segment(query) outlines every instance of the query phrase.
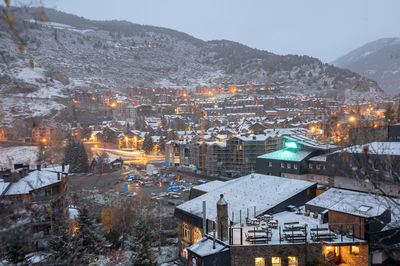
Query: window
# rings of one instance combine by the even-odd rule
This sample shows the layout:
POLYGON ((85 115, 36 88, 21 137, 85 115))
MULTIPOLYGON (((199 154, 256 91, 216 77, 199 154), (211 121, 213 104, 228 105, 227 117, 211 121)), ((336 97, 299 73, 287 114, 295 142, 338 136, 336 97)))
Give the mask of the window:
POLYGON ((288 265, 291 266, 298 266, 298 257, 293 256, 289 256, 288 259, 288 265))
POLYGON ((189 242, 190 240, 190 231, 189 227, 185 222, 182 226, 182 236, 185 241, 189 242))
POLYGON ((298 167, 297 163, 295 163, 294 162, 293 167, 296 171, 298 168, 298 167))
POLYGON ((281 263, 281 258, 279 257, 272 257, 271 260, 272 266, 279 266, 283 265, 281 263))
POLYGON ((268 167, 272 167, 272 162, 270 160, 268 163, 268 167))
POLYGON ((285 168, 285 163, 281 163, 281 168, 285 168))
POLYGON ((317 163, 316 165, 316 169, 319 170, 320 170, 320 164, 317 163))
POLYGON ((192 235, 193 233, 192 237, 193 243, 195 243, 201 239, 202 238, 202 234, 199 228, 195 227, 192 232, 193 232, 192 235))
POLYGON ((287 169, 291 169, 291 163, 287 163, 287 169))
POLYGON ((350 253, 354 255, 358 255, 359 253, 359 246, 351 246, 350 251, 350 253))
POLYGON ((265 259, 262 257, 259 257, 255 258, 255 266, 265 266, 265 259))
POLYGON ((309 169, 313 169, 313 164, 311 163, 309 163, 308 166, 309 169))

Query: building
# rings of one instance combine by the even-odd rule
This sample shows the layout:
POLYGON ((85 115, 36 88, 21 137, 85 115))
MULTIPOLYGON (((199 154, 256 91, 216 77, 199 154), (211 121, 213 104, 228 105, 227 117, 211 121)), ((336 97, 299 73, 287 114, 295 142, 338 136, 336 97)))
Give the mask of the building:
POLYGON ((327 221, 331 230, 336 231, 340 231, 346 234, 350 234, 359 239, 367 240, 370 244, 370 252, 372 256, 372 264, 384 264, 385 262, 394 262, 390 258, 396 258, 400 261, 399 251, 400 237, 400 199, 374 195, 374 194, 360 192, 341 189, 331 188, 319 196, 306 203, 305 209, 309 211, 321 214, 323 220, 327 221))
POLYGON ((66 218, 68 212, 65 195, 65 191, 68 181, 68 166, 63 166, 41 169, 39 165, 38 169, 28 173, 24 176, 20 178, 15 175, 4 175, 0 182, 0 204, 16 204, 15 206, 24 209, 26 213, 33 212, 25 220, 20 222, 17 226, 5 228, 2 228, 2 234, 6 234, 10 230, 14 230, 19 227, 27 228, 23 231, 33 232, 26 241, 27 246, 33 250, 40 250, 46 247, 50 234, 61 221, 66 218))
POLYGON ((345 231, 335 231, 333 220, 323 222, 322 215, 315 210, 311 211, 304 204, 315 199, 315 183, 272 176, 254 174, 226 182, 212 182, 195 187, 196 192, 190 195, 196 197, 176 207, 175 216, 179 219, 181 256, 187 258, 189 265, 304 265, 325 263, 329 265, 345 264, 350 265, 368 265, 369 259, 369 244, 367 240, 359 238, 345 231))
MULTIPOLYGON (((228 213, 228 219, 234 223, 244 223, 245 219, 269 213, 275 213, 286 210, 287 206, 291 205, 298 206, 303 204, 314 197, 316 192, 316 184, 312 182, 284 178, 259 174, 253 174, 221 183, 214 183, 211 185, 204 184, 193 188, 200 191, 209 191, 206 193, 196 197, 176 207, 174 216, 178 218, 179 222, 179 244, 181 256, 187 258, 187 248, 201 239, 204 234, 202 211, 202 205, 205 200, 207 209, 206 217, 207 221, 206 231, 211 231, 212 226, 216 223, 217 210, 216 203, 222 194, 231 208, 228 213)), ((227 228, 223 228, 221 235, 223 236, 227 234, 227 228)), ((225 241, 229 239, 223 238, 219 240, 225 241)))
POLYGON ((50 140, 51 136, 51 130, 53 130, 49 127, 42 126, 39 126, 32 128, 32 136, 33 142, 40 143, 46 143, 50 140))
MULTIPOLYGON (((304 136, 297 135, 299 136, 286 136, 282 137, 283 149, 279 150, 259 156, 258 156, 256 164, 256 172, 259 173, 306 180, 319 179, 313 176, 306 176, 308 173, 309 167, 308 163, 311 158, 315 158, 326 153, 334 150, 338 148, 337 146, 323 143, 304 136)), ((328 178, 322 178, 319 183, 324 184, 328 184, 328 178)), ((319 165, 317 170, 325 170, 325 165, 319 165)))

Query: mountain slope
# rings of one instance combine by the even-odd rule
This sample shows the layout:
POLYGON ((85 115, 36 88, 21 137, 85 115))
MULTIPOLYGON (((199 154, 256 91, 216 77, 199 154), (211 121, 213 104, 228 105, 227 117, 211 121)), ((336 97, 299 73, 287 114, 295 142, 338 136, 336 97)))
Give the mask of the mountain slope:
POLYGON ((78 88, 87 88, 123 90, 128 87, 172 87, 176 86, 192 88, 200 85, 256 83, 265 84, 279 82, 289 91, 297 91, 305 94, 330 95, 348 101, 379 97, 382 92, 377 83, 350 71, 331 66, 311 57, 291 55, 282 56, 251 48, 238 43, 223 40, 206 42, 195 38, 187 34, 164 28, 139 25, 124 21, 93 21, 51 9, 44 9, 48 20, 40 21, 37 8, 27 8, 13 10, 16 20, 17 37, 9 28, 4 18, 0 17, 0 51, 4 60, 0 61, 0 90, 3 112, 10 116, 55 116, 66 106, 64 100, 78 88), (20 42, 24 43, 25 50, 22 54, 17 50, 20 42))
POLYGON ((349 69, 371 79, 375 80, 388 94, 396 94, 400 93, 400 38, 384 38, 372 42, 354 50, 332 62, 336 66, 349 69))

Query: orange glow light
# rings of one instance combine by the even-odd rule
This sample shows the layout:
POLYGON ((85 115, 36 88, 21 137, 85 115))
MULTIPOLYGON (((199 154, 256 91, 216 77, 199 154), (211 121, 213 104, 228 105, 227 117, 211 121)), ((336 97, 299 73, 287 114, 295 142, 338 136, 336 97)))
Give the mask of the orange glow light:
POLYGON ((46 138, 42 138, 41 141, 42 143, 46 143, 47 141, 47 139, 46 138))

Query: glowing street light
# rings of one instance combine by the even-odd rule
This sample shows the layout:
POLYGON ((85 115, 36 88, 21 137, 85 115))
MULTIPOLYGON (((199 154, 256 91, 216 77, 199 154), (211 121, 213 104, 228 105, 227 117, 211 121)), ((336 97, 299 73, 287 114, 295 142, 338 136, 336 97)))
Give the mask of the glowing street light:
POLYGON ((348 118, 349 122, 356 122, 356 117, 355 116, 351 116, 348 118))

